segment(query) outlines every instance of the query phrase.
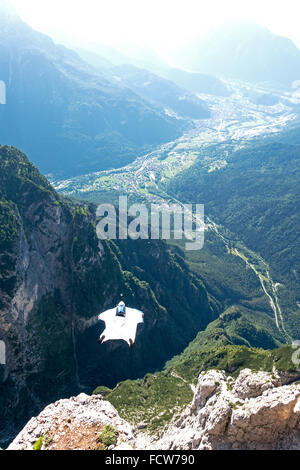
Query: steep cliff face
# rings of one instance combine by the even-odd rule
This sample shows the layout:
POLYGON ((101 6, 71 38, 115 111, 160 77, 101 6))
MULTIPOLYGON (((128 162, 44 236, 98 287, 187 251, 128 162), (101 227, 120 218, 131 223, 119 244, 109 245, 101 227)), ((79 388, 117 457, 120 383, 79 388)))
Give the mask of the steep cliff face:
MULTIPOLYGON (((89 220, 88 216, 78 215, 83 209, 75 206, 71 207, 62 203, 50 185, 29 162, 24 155, 12 148, 2 147, 0 151, 1 179, 0 185, 1 197, 1 282, 0 290, 1 306, 0 333, 6 344, 6 362, 1 388, 1 413, 9 419, 12 408, 21 421, 27 415, 28 407, 48 399, 54 394, 66 393, 67 389, 75 387, 76 381, 73 339, 74 318, 72 303, 72 253, 75 234, 74 226, 78 218, 89 220)), ((91 256, 88 271, 92 271, 97 260, 91 256)), ((78 221, 77 230, 81 227, 78 221)), ((6 423, 4 418, 1 423, 6 423)))
POLYGON ((1 430, 4 439, 28 418, 35 411, 45 404, 79 390, 81 385, 90 391, 98 385, 113 385, 126 378, 135 378, 163 365, 165 361, 181 351, 201 328, 217 316, 217 304, 208 295, 200 280, 190 273, 179 252, 171 253, 164 243, 143 241, 129 242, 98 241, 96 234, 95 208, 59 198, 51 186, 22 153, 12 147, 0 147, 0 339, 6 343, 6 366, 1 366, 0 389, 1 430), (104 325, 97 321, 97 314, 116 303, 122 293, 128 305, 137 306, 145 312, 145 325, 138 334, 136 348, 133 352, 122 342, 107 343, 100 349, 96 341, 104 325))

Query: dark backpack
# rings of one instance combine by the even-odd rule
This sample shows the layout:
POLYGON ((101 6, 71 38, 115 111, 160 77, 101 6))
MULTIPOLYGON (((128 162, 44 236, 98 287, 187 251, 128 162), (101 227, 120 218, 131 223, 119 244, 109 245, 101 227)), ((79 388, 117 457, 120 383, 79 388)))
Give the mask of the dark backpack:
POLYGON ((119 305, 116 309, 116 315, 119 316, 125 316, 126 314, 126 309, 125 305, 124 307, 119 307, 119 305))

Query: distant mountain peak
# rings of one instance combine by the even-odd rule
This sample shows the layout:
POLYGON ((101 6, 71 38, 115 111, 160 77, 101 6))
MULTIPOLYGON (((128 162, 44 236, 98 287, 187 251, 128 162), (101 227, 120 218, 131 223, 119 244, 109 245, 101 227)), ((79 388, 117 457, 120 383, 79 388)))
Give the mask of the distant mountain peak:
POLYGON ((273 33, 267 28, 256 23, 250 19, 228 22, 213 30, 202 40, 191 43, 178 53, 177 60, 180 66, 201 73, 213 75, 220 77, 238 79, 258 83, 265 82, 281 86, 290 87, 293 81, 298 79, 300 75, 300 51, 290 39, 273 33))

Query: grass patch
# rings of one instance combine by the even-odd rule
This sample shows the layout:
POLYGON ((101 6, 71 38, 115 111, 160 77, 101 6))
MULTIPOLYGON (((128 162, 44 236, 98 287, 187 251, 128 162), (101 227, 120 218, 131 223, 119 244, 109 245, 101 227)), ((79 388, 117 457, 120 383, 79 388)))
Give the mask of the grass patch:
POLYGON ((116 445, 118 437, 118 434, 114 427, 110 425, 106 425, 101 433, 98 437, 97 442, 107 448, 111 446, 116 445))
POLYGON ((44 436, 42 436, 34 443, 33 450, 36 451, 40 451, 42 447, 44 438, 44 436))
POLYGON ((156 433, 166 425, 175 413, 181 410, 192 400, 193 394, 189 384, 176 377, 172 376, 170 371, 164 371, 153 374, 147 374, 144 379, 134 380, 136 381, 128 380, 119 384, 106 398, 118 411, 121 417, 127 420, 134 425, 143 423, 151 433, 156 433))

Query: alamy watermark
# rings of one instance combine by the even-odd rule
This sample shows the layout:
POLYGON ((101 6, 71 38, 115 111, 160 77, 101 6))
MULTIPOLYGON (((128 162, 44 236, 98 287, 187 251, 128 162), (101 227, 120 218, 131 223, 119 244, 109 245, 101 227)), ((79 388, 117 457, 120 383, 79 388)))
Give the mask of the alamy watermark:
POLYGON ((0 104, 1 104, 5 105, 6 103, 6 85, 4 81, 0 80, 0 104))
POLYGON ((6 363, 6 346, 4 341, 0 340, 0 365, 5 365, 6 363))
POLYGON ((134 204, 128 207, 128 199, 126 195, 119 197, 119 205, 118 210, 112 204, 103 204, 98 207, 97 212, 97 216, 99 220, 97 224, 97 234, 99 239, 117 239, 124 240, 129 238, 133 240, 144 239, 148 239, 181 240, 186 239, 185 248, 187 251, 198 250, 202 249, 204 245, 205 223, 204 225, 204 205, 200 204, 188 204, 184 205, 176 204, 169 205, 165 204, 160 205, 152 204, 150 207, 144 204, 134 204))

